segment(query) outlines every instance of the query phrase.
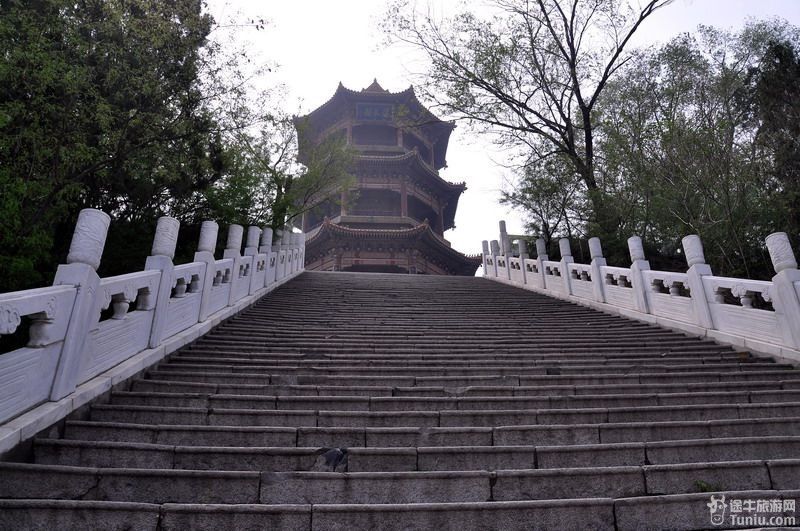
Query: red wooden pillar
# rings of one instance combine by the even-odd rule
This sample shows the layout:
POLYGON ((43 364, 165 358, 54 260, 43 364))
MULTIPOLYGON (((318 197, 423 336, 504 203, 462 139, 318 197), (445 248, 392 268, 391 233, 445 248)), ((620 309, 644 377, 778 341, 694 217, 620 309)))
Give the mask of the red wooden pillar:
POLYGON ((404 178, 400 183, 401 199, 401 214, 404 218, 408 216, 408 203, 407 184, 404 178))

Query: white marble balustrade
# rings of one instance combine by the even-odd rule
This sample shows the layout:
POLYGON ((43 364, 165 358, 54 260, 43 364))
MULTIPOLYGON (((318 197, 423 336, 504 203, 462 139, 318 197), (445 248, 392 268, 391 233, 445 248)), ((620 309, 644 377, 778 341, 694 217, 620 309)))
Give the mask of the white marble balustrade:
POLYGON ((243 227, 230 225, 224 256, 218 259, 214 257, 218 227, 215 222, 204 222, 194 261, 179 265, 172 264, 179 228, 177 220, 166 217, 159 220, 151 253, 143 271, 101 279, 96 274, 111 219, 105 214, 88 208, 80 214, 66 264, 60 266, 53 287, 0 294, 0 336, 11 336, 23 328, 29 331, 25 346, 0 354, 0 453, 106 391, 115 383, 154 363, 208 331, 213 326, 250 305, 274 288, 303 271, 305 235, 285 230, 273 242, 273 231, 268 228, 248 227, 246 244, 242 253, 243 227))
POLYGON ((714 276, 705 261, 701 240, 695 235, 688 236, 682 241, 688 269, 687 273, 652 271, 645 257, 641 240, 635 236, 627 240, 632 261, 630 267, 607 266, 598 238, 590 239, 591 264, 577 264, 573 260, 568 239, 560 240, 561 261, 549 259, 543 240, 536 241, 536 257, 529 257, 524 243, 515 245, 510 241, 500 246, 508 237, 501 222, 499 241, 483 242, 484 277, 613 313, 716 340, 720 342, 800 363, 800 273, 786 233, 776 233, 767 237, 766 241, 776 274, 770 282, 714 276))

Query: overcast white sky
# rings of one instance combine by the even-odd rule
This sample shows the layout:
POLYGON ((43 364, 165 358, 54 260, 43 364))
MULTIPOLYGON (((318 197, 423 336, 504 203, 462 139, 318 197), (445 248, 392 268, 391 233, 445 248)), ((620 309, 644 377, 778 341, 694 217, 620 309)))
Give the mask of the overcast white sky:
MULTIPOLYGON (((284 101, 285 110, 294 114, 303 114, 321 105, 331 97, 340 81, 348 88, 359 90, 369 85, 375 77, 384 88, 393 92, 405 89, 412 83, 413 75, 424 71, 424 64, 410 49, 386 48, 378 25, 386 8, 387 0, 288 0, 267 2, 256 0, 209 0, 209 11, 221 22, 237 13, 236 20, 263 18, 269 22, 265 31, 236 30, 252 57, 277 63, 278 68, 262 80, 265 85, 284 83, 290 96, 284 101)), ((481 240, 497 238, 497 223, 501 218, 507 221, 509 233, 520 233, 523 225, 522 213, 510 211, 498 203, 499 193, 506 171, 494 162, 503 160, 503 154, 492 151, 485 139, 477 138, 461 124, 451 136, 447 158, 449 167, 441 171, 442 177, 453 182, 467 182, 468 189, 461 197, 456 217, 456 228, 445 234, 455 248, 468 254, 479 254, 481 240)), ((749 18, 780 17, 800 26, 800 0, 677 0, 647 20, 640 30, 636 45, 641 46, 665 41, 682 32, 692 31, 700 24, 736 30, 749 18)), ((459 5, 455 0, 436 0, 440 8, 449 9, 459 5)), ((483 1, 463 2, 477 11, 483 9, 483 1)))

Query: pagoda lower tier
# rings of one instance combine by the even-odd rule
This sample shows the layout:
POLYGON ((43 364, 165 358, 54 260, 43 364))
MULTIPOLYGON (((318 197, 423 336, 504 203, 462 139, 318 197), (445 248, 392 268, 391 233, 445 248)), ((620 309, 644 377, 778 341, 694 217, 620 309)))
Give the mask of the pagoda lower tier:
POLYGON ((327 218, 319 227, 308 234, 306 242, 306 269, 310 270, 452 275, 473 276, 481 263, 481 256, 467 256, 451 248, 448 242, 436 234, 426 221, 408 229, 354 228, 336 224, 327 218))

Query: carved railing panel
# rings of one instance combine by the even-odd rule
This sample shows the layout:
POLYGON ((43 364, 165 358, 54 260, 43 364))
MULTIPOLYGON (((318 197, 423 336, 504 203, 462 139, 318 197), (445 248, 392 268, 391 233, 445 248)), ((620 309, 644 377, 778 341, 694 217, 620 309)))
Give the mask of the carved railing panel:
POLYGON ((16 332, 26 318, 30 320, 27 345, 12 351, 0 354, 0 423, 47 400, 53 383, 60 352, 65 336, 77 291, 73 286, 52 287, 0 294, 0 336, 10 336, 16 332))
POLYGON ((705 276, 703 280, 706 298, 708 302, 715 328, 723 332, 741 335, 769 342, 780 342, 781 336, 772 302, 773 282, 710 276, 705 276))
POLYGON ((687 274, 656 271, 651 270, 643 272, 647 299, 651 313, 655 315, 689 323, 696 323, 696 314, 692 303, 687 274))
POLYGON ((570 263, 567 267, 568 269, 571 285, 573 295, 588 300, 592 300, 594 296, 592 281, 592 273, 591 266, 587 264, 570 263))
POLYGON ((155 305, 155 295, 158 290, 161 275, 159 271, 145 271, 101 279, 100 286, 98 316, 105 310, 109 310, 108 318, 100 320, 90 332, 85 348, 86 352, 79 382, 82 383, 133 355, 147 348, 151 330, 155 305))

